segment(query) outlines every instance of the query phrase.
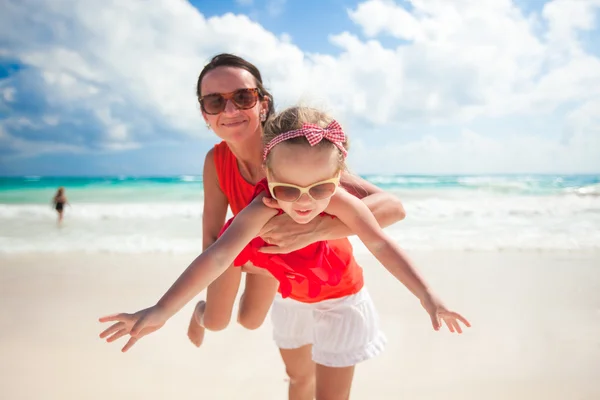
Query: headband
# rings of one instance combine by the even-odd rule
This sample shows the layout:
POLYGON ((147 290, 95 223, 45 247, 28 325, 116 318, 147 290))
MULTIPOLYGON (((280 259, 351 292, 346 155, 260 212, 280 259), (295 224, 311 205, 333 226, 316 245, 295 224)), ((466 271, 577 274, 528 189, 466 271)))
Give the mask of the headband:
POLYGON ((286 132, 275 137, 265 146, 263 153, 263 160, 266 160, 269 152, 278 144, 292 138, 305 136, 311 146, 315 146, 324 139, 325 139, 331 142, 340 150, 345 158, 347 155, 347 151, 342 144, 346 141, 346 136, 338 122, 333 119, 324 129, 316 124, 304 123, 300 129, 298 129, 286 132))

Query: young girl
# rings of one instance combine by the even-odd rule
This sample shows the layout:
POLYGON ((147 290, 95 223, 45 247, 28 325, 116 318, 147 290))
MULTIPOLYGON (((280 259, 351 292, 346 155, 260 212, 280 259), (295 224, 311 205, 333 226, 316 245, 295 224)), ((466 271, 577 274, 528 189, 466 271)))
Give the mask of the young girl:
POLYGON ((398 247, 382 230, 365 204, 338 186, 340 173, 345 167, 347 138, 338 123, 323 113, 309 108, 295 107, 286 110, 267 122, 264 132, 264 160, 267 179, 256 185, 255 199, 227 224, 218 240, 194 260, 156 305, 133 314, 119 314, 101 318, 100 322, 119 321, 101 334, 110 341, 127 333, 132 335, 122 350, 127 351, 140 338, 162 327, 164 323, 232 264, 240 265, 249 260, 271 272, 280 283, 280 288, 272 307, 274 338, 280 350, 290 378, 290 399, 348 398, 356 364, 380 354, 386 341, 378 326, 376 311, 363 282, 362 269, 354 260, 348 240, 318 242, 298 251, 265 259, 258 250, 264 244, 257 236, 269 219, 283 211, 301 225, 317 218, 337 218, 355 232, 362 242, 393 276, 406 286, 419 300, 430 317, 434 329, 439 330, 442 319, 451 332, 462 332, 459 322, 469 326, 469 322, 457 313, 448 311, 427 286, 398 247), (278 202, 279 210, 266 206, 262 200, 270 196, 278 202))

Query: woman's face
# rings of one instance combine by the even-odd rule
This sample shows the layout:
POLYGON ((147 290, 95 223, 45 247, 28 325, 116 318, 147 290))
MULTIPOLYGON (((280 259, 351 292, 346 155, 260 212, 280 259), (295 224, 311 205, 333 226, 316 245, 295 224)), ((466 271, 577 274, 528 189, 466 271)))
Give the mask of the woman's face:
MULTIPOLYGON (((268 100, 260 101, 260 98, 253 107, 249 109, 238 109, 232 100, 227 100, 223 111, 215 115, 208 114, 202 110, 203 116, 206 122, 215 133, 222 139, 229 142, 242 142, 256 134, 260 135, 262 127, 260 113, 266 114, 268 110, 268 100)), ((204 76, 201 83, 201 93, 202 97, 210 94, 227 93, 231 93, 239 89, 249 89, 257 87, 255 78, 250 72, 242 68, 230 67, 216 67, 204 76)))

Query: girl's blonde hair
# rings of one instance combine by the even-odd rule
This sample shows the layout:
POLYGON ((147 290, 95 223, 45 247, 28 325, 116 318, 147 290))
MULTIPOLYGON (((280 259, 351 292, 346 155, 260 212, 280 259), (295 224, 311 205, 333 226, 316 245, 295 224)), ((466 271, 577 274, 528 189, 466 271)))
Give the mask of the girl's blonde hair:
MULTIPOLYGON (((268 119, 263 130, 263 148, 276 137, 284 133, 294 130, 302 128, 303 124, 308 123, 317 125, 323 128, 327 127, 334 119, 325 112, 313 108, 300 106, 295 106, 286 109, 268 119)), ((344 155, 333 143, 325 139, 320 141, 315 147, 327 146, 338 150, 338 160, 340 170, 345 170, 347 169, 344 155)), ((285 140, 294 144, 305 144, 310 145, 306 137, 301 136, 285 140)), ((342 144, 345 149, 349 150, 349 142, 346 134, 346 139, 342 144)), ((270 152, 265 159, 265 167, 269 167, 270 152)))

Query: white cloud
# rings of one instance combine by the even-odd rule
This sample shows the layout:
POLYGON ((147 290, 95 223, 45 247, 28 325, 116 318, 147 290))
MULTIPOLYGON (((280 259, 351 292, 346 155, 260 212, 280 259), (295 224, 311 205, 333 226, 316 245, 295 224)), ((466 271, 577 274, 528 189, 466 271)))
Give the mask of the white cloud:
MULTIPOLYGON (((373 160, 388 160, 386 169, 419 171, 488 170, 495 172, 517 169, 534 171, 575 170, 600 170, 598 119, 592 117, 600 97, 600 60, 597 55, 587 54, 578 32, 596 30, 596 16, 600 0, 554 0, 544 5, 542 13, 526 15, 509 0, 412 0, 410 10, 390 0, 366 0, 347 13, 367 38, 348 32, 332 32, 329 40, 341 50, 338 55, 307 53, 293 44, 288 34, 275 35, 241 14, 207 18, 185 1, 159 0, 152 3, 60 0, 41 3, 32 1, 10 2, 0 21, 10 46, 0 52, 6 57, 22 60, 41 76, 39 91, 59 109, 86 110, 102 128, 103 136, 96 144, 105 149, 128 149, 156 139, 151 132, 159 125, 163 134, 212 135, 204 129, 194 94, 195 81, 200 70, 212 55, 226 50, 246 57, 260 66, 267 87, 272 90, 279 108, 300 101, 329 108, 349 129, 354 139, 353 161, 367 168, 373 160), (469 127, 474 123, 516 116, 539 119, 552 118, 564 121, 563 136, 533 134, 516 127, 502 136, 469 127), (457 138, 418 135, 412 140, 399 136, 408 131, 425 131, 434 126, 463 133, 457 138), (382 45, 381 35, 398 39, 397 46, 382 45)), ((268 2, 278 14, 285 1, 268 2)))
POLYGON ((555 50, 560 51, 564 51, 569 55, 582 53, 578 41, 577 36, 577 32, 583 30, 591 30, 595 28, 596 20, 595 8, 600 7, 600 0, 554 0, 544 5, 542 13, 543 17, 547 20, 549 27, 546 37, 550 43, 554 45, 555 50))
POLYGON ((430 136, 402 145, 379 146, 362 140, 353 144, 351 166, 356 171, 376 173, 387 170, 401 173, 458 174, 481 173, 577 173, 598 171, 598 149, 600 149, 600 135, 593 136, 578 131, 574 133, 568 142, 560 141, 552 141, 540 136, 508 133, 501 138, 494 138, 469 130, 464 130, 457 139, 443 141, 436 137, 430 136))
MULTIPOLYGON (((69 153, 83 153, 89 151, 85 147, 71 144, 57 142, 50 140, 27 140, 14 136, 9 133, 0 125, 0 147, 3 149, 8 149, 16 151, 13 157, 28 157, 35 156, 46 153, 66 152, 69 153)), ((8 160, 11 156, 4 156, 8 160)))
POLYGON ((14 3, 0 21, 8 32, 24 32, 24 36, 12 37, 12 45, 6 50, 6 57, 18 59, 40 74, 43 83, 40 89, 48 101, 66 108, 84 110, 95 116, 106 129, 106 146, 113 142, 122 144, 124 137, 144 137, 148 132, 143 122, 136 121, 135 114, 141 113, 159 120, 171 131, 189 135, 208 134, 203 126, 195 96, 195 80, 202 66, 218 51, 225 50, 252 55, 259 46, 268 51, 280 51, 292 45, 280 45, 277 38, 246 17, 227 14, 221 17, 206 19, 187 2, 164 0, 150 4, 96 1, 84 2, 63 0, 40 5, 33 1, 14 3), (240 41, 240 31, 249 37, 240 41))
POLYGON ((424 33, 418 20, 413 15, 403 8, 395 5, 392 1, 382 1, 367 1, 359 4, 356 10, 349 10, 348 14, 353 21, 362 27, 365 34, 369 37, 374 37, 382 33, 388 33, 393 36, 400 39, 422 41, 424 33))

